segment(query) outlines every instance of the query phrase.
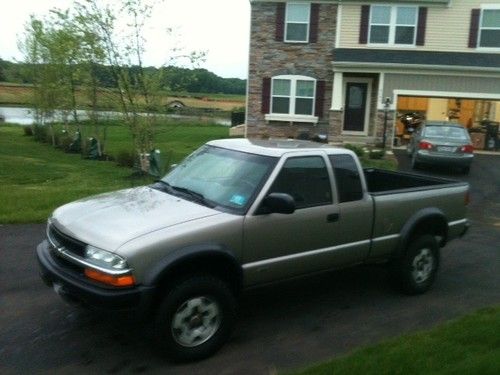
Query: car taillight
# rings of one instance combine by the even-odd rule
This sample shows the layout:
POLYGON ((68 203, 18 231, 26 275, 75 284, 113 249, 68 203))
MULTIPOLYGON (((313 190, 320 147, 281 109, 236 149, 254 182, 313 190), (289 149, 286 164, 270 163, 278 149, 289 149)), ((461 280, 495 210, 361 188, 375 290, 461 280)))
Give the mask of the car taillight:
POLYGON ((468 153, 473 153, 474 149, 472 145, 465 145, 460 148, 461 152, 468 153))
POLYGON ((421 141, 419 144, 419 149, 424 150, 429 150, 433 148, 433 145, 430 143, 425 141, 421 141))

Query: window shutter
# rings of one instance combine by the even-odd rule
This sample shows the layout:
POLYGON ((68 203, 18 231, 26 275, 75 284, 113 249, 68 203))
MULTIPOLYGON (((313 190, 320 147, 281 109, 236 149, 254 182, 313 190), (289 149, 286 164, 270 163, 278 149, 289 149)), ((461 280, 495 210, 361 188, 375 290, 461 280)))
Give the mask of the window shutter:
POLYGON ((285 15, 286 3, 280 2, 281 3, 277 3, 276 17, 276 21, 275 40, 278 41, 283 41, 284 39, 285 17, 285 15))
POLYGON ((319 12, 320 4, 313 3, 312 5, 311 3, 310 20, 310 25, 309 42, 312 43, 316 43, 318 39, 318 32, 319 16, 319 12))
POLYGON ((360 24, 359 39, 359 43, 362 44, 367 44, 368 38, 369 19, 370 15, 370 6, 368 5, 362 5, 361 8, 361 19, 360 24))
POLYGON ((324 103, 325 85, 325 81, 321 80, 318 80, 316 84, 315 112, 315 116, 320 117, 324 116, 323 115, 324 103))
POLYGON ((419 46, 424 46, 425 44, 426 25, 427 19, 427 8, 425 7, 419 7, 418 19, 417 30, 416 45, 419 46))
POLYGON ((477 46, 479 28, 480 10, 481 9, 472 9, 471 12, 470 30, 469 35, 469 40, 468 47, 471 48, 476 48, 477 46))
POLYGON ((265 77, 264 79, 263 77, 262 90, 262 98, 261 109, 261 113, 266 114, 270 113, 270 106, 271 86, 271 78, 265 77))

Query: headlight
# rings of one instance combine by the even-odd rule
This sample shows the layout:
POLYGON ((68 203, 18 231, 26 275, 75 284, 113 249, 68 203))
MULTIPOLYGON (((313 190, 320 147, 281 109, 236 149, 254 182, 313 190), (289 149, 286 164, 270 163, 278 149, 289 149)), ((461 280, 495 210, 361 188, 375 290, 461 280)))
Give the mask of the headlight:
POLYGON ((85 249, 85 259, 89 262, 98 266, 118 270, 122 270, 128 267, 126 260, 119 256, 110 252, 100 249, 90 245, 87 245, 85 249))

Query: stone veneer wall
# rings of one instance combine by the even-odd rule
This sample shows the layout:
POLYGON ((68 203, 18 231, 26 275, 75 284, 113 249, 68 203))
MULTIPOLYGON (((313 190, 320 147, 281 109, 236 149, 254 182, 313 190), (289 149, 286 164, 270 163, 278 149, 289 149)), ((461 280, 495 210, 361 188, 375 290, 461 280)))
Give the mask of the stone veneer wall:
POLYGON ((275 40, 277 2, 252 2, 249 68, 247 122, 247 137, 295 137, 304 131, 312 135, 319 133, 329 133, 329 110, 331 102, 333 74, 331 66, 333 48, 335 40, 337 9, 337 5, 321 3, 319 11, 318 38, 317 43, 287 43, 275 40), (317 125, 302 123, 295 123, 272 121, 266 123, 265 114, 261 113, 262 99, 262 79, 283 74, 292 74, 309 76, 319 80, 325 80, 323 112, 317 125))

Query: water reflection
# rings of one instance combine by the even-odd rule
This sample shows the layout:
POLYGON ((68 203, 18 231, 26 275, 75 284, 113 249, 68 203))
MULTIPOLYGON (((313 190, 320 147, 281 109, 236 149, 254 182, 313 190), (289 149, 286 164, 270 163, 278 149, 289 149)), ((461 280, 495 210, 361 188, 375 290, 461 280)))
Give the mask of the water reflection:
MULTIPOLYGON (((0 118, 3 118, 5 122, 23 125, 32 125, 34 122, 34 113, 33 109, 25 107, 0 107, 0 118)), ((164 116, 170 118, 182 120, 191 120, 200 121, 204 123, 214 123, 218 125, 230 126, 230 120, 224 118, 196 116, 192 116, 173 114, 162 114, 159 116, 164 116)), ((66 117, 70 122, 72 119, 72 114, 65 111, 56 110, 53 115, 51 121, 56 122, 63 122, 66 117)), ((112 111, 98 111, 99 119, 119 119, 124 116, 120 112, 112 111)), ((77 110, 78 119, 85 120, 89 118, 88 114, 86 110, 77 110)))

